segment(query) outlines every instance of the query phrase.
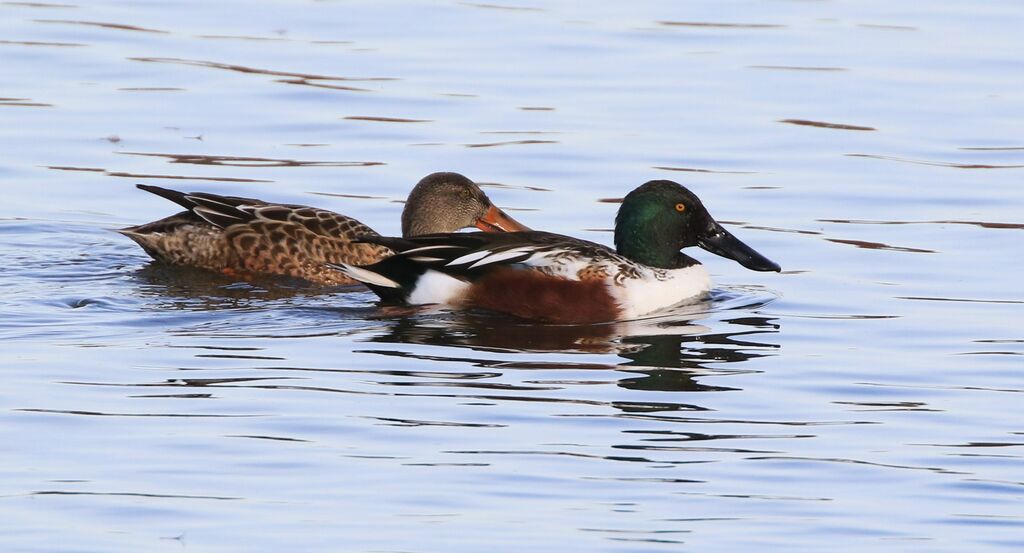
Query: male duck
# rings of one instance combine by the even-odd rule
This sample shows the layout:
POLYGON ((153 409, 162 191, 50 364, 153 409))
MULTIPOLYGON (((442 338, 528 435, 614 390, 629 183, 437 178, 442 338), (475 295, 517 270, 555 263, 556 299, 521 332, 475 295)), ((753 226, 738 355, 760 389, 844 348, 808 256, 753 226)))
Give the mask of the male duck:
MULTIPOLYGON (((367 242, 354 242, 355 237, 377 236, 372 229, 355 219, 323 209, 299 205, 269 203, 261 200, 204 193, 185 193, 154 186, 138 184, 138 188, 151 192, 183 206, 187 210, 157 221, 125 228, 118 231, 134 240, 153 258, 169 263, 196 267, 233 274, 270 274, 291 276, 326 285, 352 284, 356 281, 337 271, 327 267, 326 263, 365 264, 377 262, 391 253, 387 247, 367 242)), ((470 226, 489 231, 529 231, 494 205, 476 183, 458 173, 434 173, 422 179, 411 192, 402 212, 402 232, 405 237, 456 231, 470 226)))
POLYGON ((483 308, 534 320, 558 323, 589 323, 633 319, 706 293, 712 285, 703 265, 678 250, 695 245, 757 271, 781 271, 780 266, 750 248, 717 223, 694 194, 674 181, 650 181, 627 194, 618 212, 615 227, 615 251, 601 244, 545 232, 435 234, 413 238, 363 237, 359 240, 393 249, 397 254, 370 265, 346 263, 332 266, 348 276, 365 283, 382 299, 413 304, 444 304, 465 308, 483 308))

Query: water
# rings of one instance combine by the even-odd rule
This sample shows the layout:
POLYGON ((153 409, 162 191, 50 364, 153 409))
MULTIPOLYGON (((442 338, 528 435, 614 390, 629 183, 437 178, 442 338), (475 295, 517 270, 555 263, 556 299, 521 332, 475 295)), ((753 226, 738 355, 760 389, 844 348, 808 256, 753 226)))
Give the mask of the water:
POLYGON ((1024 90, 1020 7, 1014 2, 649 2, 596 6, 570 2, 173 2, 0 3, 0 179, 6 192, 0 214, 0 337, 2 341, 0 542, 4 551, 677 551, 682 550, 1015 551, 1024 546, 1021 251, 1024 90), (384 233, 398 233, 399 202, 420 176, 451 169, 487 184, 490 197, 532 227, 608 242, 617 199, 646 179, 671 178, 690 186, 733 232, 785 268, 784 274, 761 274, 699 252, 717 281, 711 300, 643 322, 597 327, 543 327, 483 314, 431 313, 403 316, 379 312, 369 292, 311 287, 271 280, 248 283, 150 264, 139 248, 110 229, 164 217, 174 207, 133 187, 136 182, 317 205, 352 214, 384 233))

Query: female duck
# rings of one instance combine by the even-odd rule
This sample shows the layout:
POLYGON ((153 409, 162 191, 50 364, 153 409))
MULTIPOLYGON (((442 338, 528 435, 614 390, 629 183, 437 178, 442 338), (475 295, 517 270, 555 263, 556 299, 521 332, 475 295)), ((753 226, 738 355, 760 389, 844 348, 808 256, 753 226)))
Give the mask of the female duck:
POLYGON ((342 263, 333 267, 350 277, 365 283, 384 300, 399 300, 411 304, 444 304, 465 308, 483 308, 540 321, 560 323, 588 323, 632 319, 707 293, 711 280, 703 265, 679 250, 695 245, 757 271, 781 271, 780 267, 733 236, 712 218, 695 194, 673 181, 649 181, 626 196, 615 219, 615 251, 603 245, 546 232, 436 234, 414 238, 363 237, 359 240, 393 249, 397 254, 365 267, 342 263))
MULTIPOLYGON (((386 246, 354 241, 358 236, 377 236, 372 229, 355 219, 323 209, 299 205, 269 203, 260 200, 204 193, 185 193, 140 183, 138 187, 181 205, 187 210, 157 221, 127 228, 118 231, 134 240, 154 259, 174 264, 197 267, 232 274, 267 274, 291 276, 326 285, 354 284, 354 280, 328 267, 326 263, 365 264, 377 262, 392 252, 386 246)), ((434 173, 422 179, 411 192, 402 214, 402 234, 407 237, 433 233, 453 232, 470 226, 489 231, 515 231, 530 230, 498 209, 473 181, 457 173, 434 173)))

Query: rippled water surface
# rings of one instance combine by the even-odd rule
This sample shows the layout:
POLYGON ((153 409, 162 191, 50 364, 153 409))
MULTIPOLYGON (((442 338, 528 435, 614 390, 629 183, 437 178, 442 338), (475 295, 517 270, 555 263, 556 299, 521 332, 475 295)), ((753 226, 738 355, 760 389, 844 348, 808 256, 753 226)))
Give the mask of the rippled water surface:
POLYGON ((1024 160, 1024 11, 1018 2, 559 2, 193 1, 61 2, 0 2, 0 179, 5 195, 0 211, 0 429, 0 547, 5 551, 823 551, 1018 551, 1024 548, 1024 296, 1021 292, 1024 160), (784 267, 784 273, 755 273, 700 251, 717 284, 709 301, 638 322, 586 327, 536 326, 482 313, 381 313, 371 293, 272 280, 248 282, 155 264, 116 228, 168 216, 175 207, 133 187, 138 182, 321 206, 355 216, 387 235, 399 232, 399 203, 419 177, 438 170, 459 171, 484 184, 490 196, 529 226, 609 243, 616 199, 646 180, 666 177, 688 185, 733 232, 784 267))

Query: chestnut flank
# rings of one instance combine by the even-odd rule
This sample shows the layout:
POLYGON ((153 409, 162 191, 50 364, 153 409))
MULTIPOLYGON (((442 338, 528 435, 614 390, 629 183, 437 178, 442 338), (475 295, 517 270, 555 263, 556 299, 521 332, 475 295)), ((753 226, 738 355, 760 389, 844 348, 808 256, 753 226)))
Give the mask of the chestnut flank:
POLYGON ((621 311, 603 280, 573 280, 524 269, 502 268, 493 271, 474 282, 467 295, 467 305, 515 315, 521 318, 545 322, 565 324, 575 324, 605 322, 618 319, 621 311))

